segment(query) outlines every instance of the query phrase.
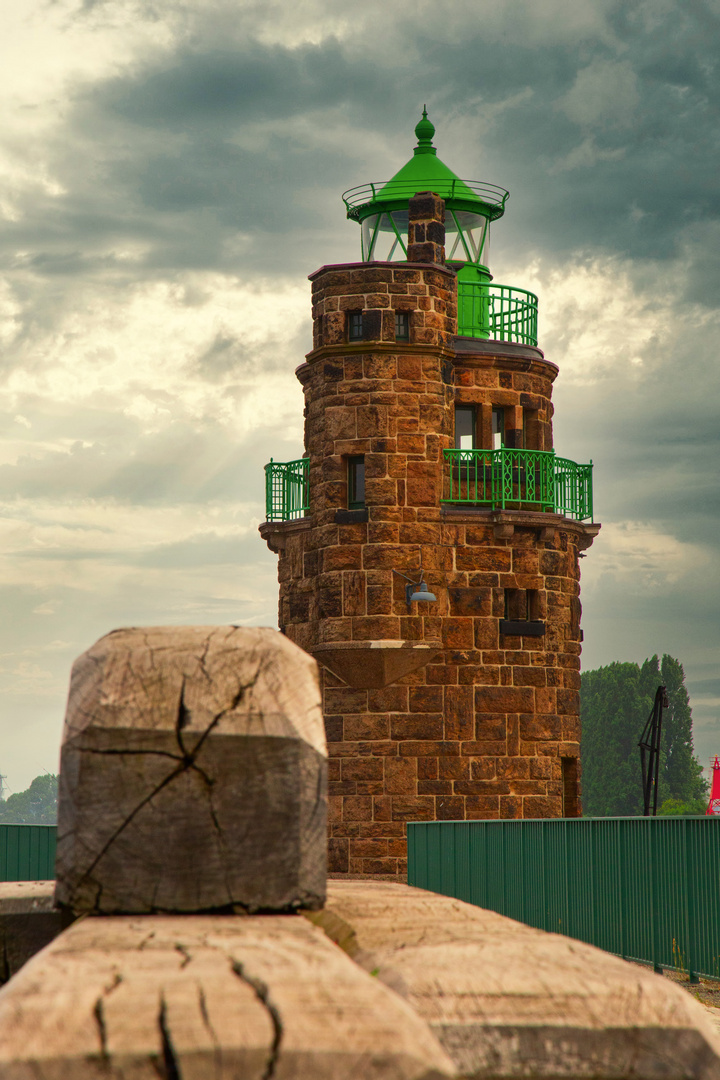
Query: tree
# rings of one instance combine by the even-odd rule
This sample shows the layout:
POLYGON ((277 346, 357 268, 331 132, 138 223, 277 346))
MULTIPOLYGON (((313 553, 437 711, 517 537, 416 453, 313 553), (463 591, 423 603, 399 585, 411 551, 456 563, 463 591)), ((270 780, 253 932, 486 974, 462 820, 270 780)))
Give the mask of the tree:
POLYGON ((641 666, 631 663, 615 663, 583 674, 581 678, 581 703, 583 786, 583 809, 588 816, 613 816, 638 815, 643 813, 642 780, 638 743, 645 722, 651 710, 658 685, 666 685, 670 709, 664 710, 659 775, 659 804, 669 799, 668 813, 693 813, 707 795, 707 785, 702 776, 702 768, 694 754, 692 732, 692 717, 682 664, 665 654, 660 664, 657 656, 647 659, 641 666))
POLYGON ((0 824, 55 824, 57 817, 58 776, 51 774, 44 774, 35 778, 26 791, 10 795, 7 800, 0 800, 0 824))

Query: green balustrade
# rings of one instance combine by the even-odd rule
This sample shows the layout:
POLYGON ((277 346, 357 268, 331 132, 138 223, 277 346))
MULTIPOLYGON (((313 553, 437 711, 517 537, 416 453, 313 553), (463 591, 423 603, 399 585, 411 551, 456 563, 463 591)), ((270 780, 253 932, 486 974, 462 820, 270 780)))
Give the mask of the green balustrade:
POLYGON ((513 342, 533 346, 537 346, 537 321, 538 299, 535 294, 519 288, 486 282, 458 281, 458 335, 483 339, 513 342))
POLYGON ((266 521, 288 521, 304 517, 309 510, 309 458, 302 458, 290 462, 282 463, 271 461, 265 467, 266 489, 266 521))
MULTIPOLYGON (((358 220, 378 209, 407 209, 409 200, 419 191, 426 187, 441 198, 459 208, 477 212, 479 203, 490 221, 502 216, 508 195, 506 190, 496 185, 472 180, 460 180, 447 169, 448 176, 434 176, 419 185, 417 176, 380 182, 372 182, 357 186, 343 193, 342 198, 345 204, 348 218, 358 220)), ((418 165, 417 159, 410 161, 414 174, 419 167, 422 173, 429 168, 426 158, 418 165)))
MULTIPOLYGON (((442 501, 447 504, 486 506, 493 509, 509 507, 554 512, 579 521, 592 520, 592 464, 580 464, 556 456, 554 451, 519 450, 503 448, 498 450, 445 450, 445 496, 442 501)), ((309 458, 302 458, 291 462, 281 463, 272 461, 265 466, 266 484, 266 521, 287 521, 302 518, 309 512, 309 458)))
POLYGON ((503 448, 494 451, 453 449, 445 450, 445 503, 485 506, 495 509, 508 507, 554 512, 579 521, 592 520, 592 464, 577 464, 567 459, 556 457, 554 451, 539 451, 503 448))

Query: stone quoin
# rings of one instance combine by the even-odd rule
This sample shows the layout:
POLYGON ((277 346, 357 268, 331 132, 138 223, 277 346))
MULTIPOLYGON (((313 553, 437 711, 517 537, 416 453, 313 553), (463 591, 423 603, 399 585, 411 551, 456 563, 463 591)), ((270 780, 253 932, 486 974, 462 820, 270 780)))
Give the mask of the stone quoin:
POLYGON ((569 817, 580 815, 579 710, 581 627, 579 558, 600 529, 592 520, 592 465, 580 465, 554 454, 551 394, 558 370, 536 345, 537 298, 524 290, 494 283, 486 262, 490 223, 503 215, 507 192, 492 185, 461 180, 436 156, 432 125, 424 112, 413 157, 389 182, 355 188, 344 195, 349 218, 362 226, 362 262, 323 267, 312 274, 313 348, 296 372, 305 394, 305 455, 300 460, 267 465, 267 517, 259 532, 279 557, 280 630, 319 661, 329 755, 329 869, 333 875, 377 875, 401 879, 406 871, 406 822, 416 820, 569 817))

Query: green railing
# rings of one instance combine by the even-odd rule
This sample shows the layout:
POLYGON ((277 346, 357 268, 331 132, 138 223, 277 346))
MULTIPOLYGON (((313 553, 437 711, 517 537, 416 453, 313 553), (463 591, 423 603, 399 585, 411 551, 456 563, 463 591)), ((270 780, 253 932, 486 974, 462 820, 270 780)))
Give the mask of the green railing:
POLYGON ((565 934, 621 956, 687 972, 693 980, 699 974, 720 979, 720 819, 667 817, 506 821, 425 822, 408 824, 408 883, 478 905, 543 930, 565 934))
MULTIPOLYGON (((509 195, 508 191, 496 185, 470 180, 436 178, 429 183, 434 193, 445 200, 468 204, 468 209, 477 211, 474 200, 479 200, 485 204, 485 214, 491 221, 503 215, 505 203, 509 195)), ((367 183, 345 191, 342 196, 349 218, 360 221, 362 214, 362 209, 377 200, 382 204, 400 203, 405 204, 416 194, 417 180, 394 180, 388 181, 367 183)), ((378 204, 377 211, 382 211, 385 207, 378 204)))
POLYGON ((491 283, 458 281, 458 335, 478 338, 512 342, 537 346, 537 321, 538 299, 536 295, 523 289, 491 283))
POLYGON ((281 463, 272 461, 265 466, 266 490, 266 521, 286 521, 302 518, 309 510, 309 458, 302 458, 291 462, 281 463))
POLYGON ((519 450, 503 448, 495 451, 445 449, 445 503, 485 506, 492 508, 528 508, 558 513, 578 521, 592 520, 592 464, 577 464, 567 459, 556 457, 554 451, 519 450))
POLYGON ((16 881, 53 880, 55 875, 56 825, 47 825, 0 824, 0 881, 16 881))

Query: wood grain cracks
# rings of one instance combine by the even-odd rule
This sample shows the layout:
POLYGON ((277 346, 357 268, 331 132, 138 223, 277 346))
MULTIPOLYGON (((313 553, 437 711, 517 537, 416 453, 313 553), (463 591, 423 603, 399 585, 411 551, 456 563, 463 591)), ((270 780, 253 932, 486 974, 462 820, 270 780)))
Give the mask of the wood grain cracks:
MULTIPOLYGON (((131 754, 149 754, 169 757, 179 764, 152 789, 130 812, 107 840, 83 875, 83 881, 90 880, 95 869, 119 837, 141 811, 162 791, 179 776, 191 769, 202 778, 208 794, 209 812, 224 853, 226 849, 224 835, 218 819, 212 798, 213 779, 197 764, 197 759, 207 739, 220 722, 238 708, 247 692, 253 688, 260 672, 256 672, 252 679, 240 685, 231 700, 230 704, 215 714, 192 748, 188 748, 183 739, 182 730, 189 723, 191 716, 184 699, 185 679, 182 683, 178 701, 175 728, 175 733, 179 751, 178 755, 156 750, 128 750, 121 748, 79 748, 81 753, 120 755, 131 754)), ((102 887, 100 883, 94 907, 99 910, 102 887)), ((232 904, 232 894, 227 891, 232 904)))
POLYGON ((270 1080, 274 1077, 280 1053, 283 1036, 283 1023, 279 1010, 270 997, 267 985, 261 980, 248 974, 243 965, 235 959, 232 963, 232 971, 253 990, 259 1002, 263 1005, 267 1012, 272 1025, 273 1033, 273 1038, 268 1059, 263 1073, 262 1080, 270 1080))

